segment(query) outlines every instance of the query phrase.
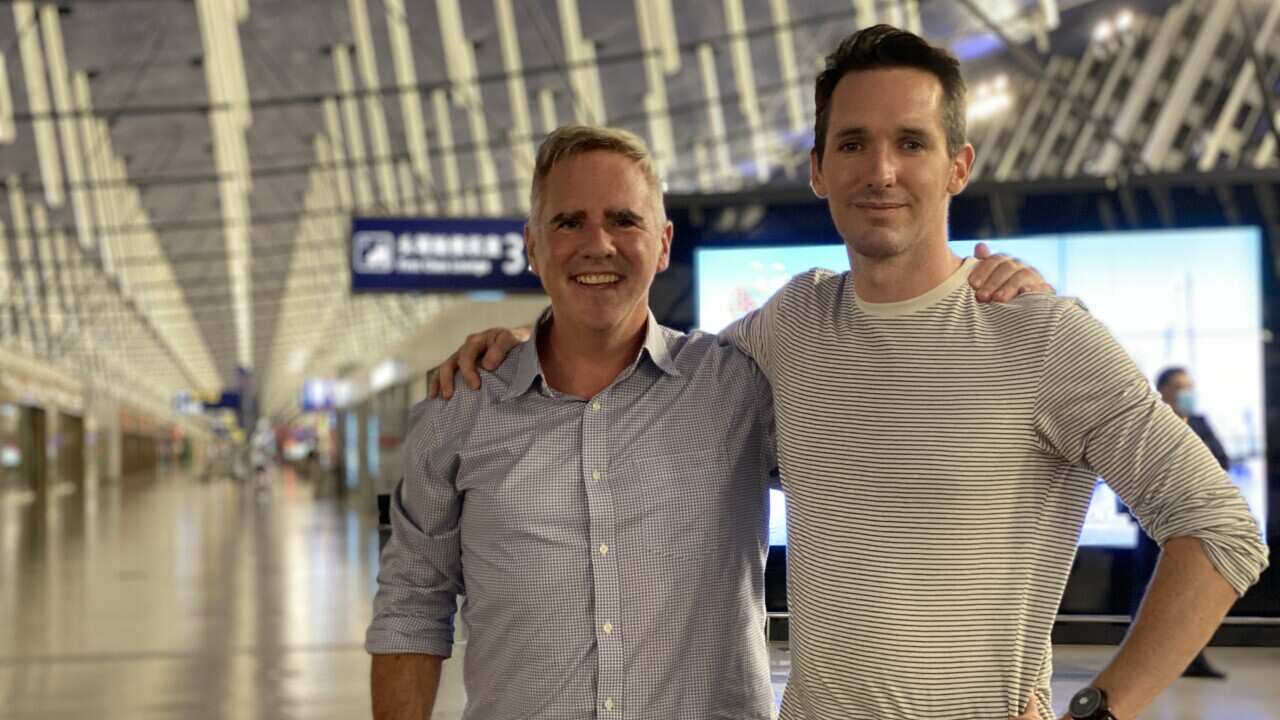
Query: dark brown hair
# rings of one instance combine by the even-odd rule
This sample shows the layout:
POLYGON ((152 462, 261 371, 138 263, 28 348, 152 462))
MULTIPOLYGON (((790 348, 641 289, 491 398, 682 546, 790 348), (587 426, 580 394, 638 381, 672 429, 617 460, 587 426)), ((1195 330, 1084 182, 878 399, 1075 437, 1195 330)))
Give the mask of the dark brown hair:
POLYGON ((824 68, 815 81, 815 150, 820 164, 824 151, 830 111, 830 100, 839 81, 848 73, 868 70, 892 68, 915 68, 931 73, 939 79, 943 90, 942 125, 945 131, 948 153, 953 157, 966 145, 966 88, 957 59, 946 50, 932 45, 918 35, 884 24, 864 28, 846 37, 826 59, 824 68))
POLYGON ((1187 374, 1186 368, 1179 366, 1173 366, 1163 369, 1157 376, 1155 382, 1155 386, 1157 390, 1163 392, 1166 386, 1170 384, 1177 375, 1183 374, 1187 374))

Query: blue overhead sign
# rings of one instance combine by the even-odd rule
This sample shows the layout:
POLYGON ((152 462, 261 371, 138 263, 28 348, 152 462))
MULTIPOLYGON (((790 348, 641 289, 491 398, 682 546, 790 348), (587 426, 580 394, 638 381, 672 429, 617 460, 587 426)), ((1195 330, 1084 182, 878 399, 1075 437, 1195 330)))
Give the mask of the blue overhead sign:
POLYGON ((335 382, 325 379, 308 379, 304 383, 300 400, 300 407, 303 412, 322 411, 333 409, 335 405, 335 382))
POLYGON ((528 271, 523 238, 523 220, 502 219, 355 218, 352 223, 351 272, 353 292, 475 291, 480 290, 541 291, 539 279, 528 271))

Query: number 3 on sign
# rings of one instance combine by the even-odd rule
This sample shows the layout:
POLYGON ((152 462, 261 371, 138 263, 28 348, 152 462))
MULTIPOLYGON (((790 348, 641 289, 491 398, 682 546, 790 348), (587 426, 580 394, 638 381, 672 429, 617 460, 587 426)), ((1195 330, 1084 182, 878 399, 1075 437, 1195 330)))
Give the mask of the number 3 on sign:
POLYGON ((524 244, 522 236, 517 233, 507 233, 503 237, 506 248, 506 258, 502 265, 502 271, 507 275, 513 276, 521 274, 525 269, 527 265, 524 252, 524 244))

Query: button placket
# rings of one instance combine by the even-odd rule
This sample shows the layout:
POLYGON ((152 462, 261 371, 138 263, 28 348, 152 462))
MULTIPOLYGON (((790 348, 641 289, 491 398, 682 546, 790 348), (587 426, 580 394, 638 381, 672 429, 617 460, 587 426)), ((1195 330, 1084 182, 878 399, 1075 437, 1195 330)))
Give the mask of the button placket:
POLYGON ((608 458, 609 436, 604 406, 608 400, 598 397, 584 403, 581 419, 583 475, 589 515, 588 538, 592 565, 594 612, 597 660, 597 706, 611 712, 620 707, 623 690, 623 629, 620 625, 621 613, 621 591, 616 559, 616 547, 614 505, 610 481, 612 468, 608 458))

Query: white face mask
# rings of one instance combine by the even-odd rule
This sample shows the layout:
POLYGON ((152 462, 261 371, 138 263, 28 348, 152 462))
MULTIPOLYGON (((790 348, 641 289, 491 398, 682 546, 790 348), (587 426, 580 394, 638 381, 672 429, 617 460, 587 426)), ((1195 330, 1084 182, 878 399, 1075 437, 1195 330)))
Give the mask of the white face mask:
POLYGON ((1174 407, 1179 414, 1185 417, 1189 417, 1195 414, 1197 407, 1195 391, 1190 389, 1178 391, 1175 400, 1174 407))

